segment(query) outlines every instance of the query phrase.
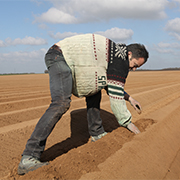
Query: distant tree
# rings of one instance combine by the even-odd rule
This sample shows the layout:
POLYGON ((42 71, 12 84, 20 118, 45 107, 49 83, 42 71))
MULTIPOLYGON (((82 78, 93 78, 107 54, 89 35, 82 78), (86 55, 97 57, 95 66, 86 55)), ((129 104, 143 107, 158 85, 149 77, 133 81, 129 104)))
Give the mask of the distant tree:
POLYGON ((44 73, 48 73, 48 70, 45 70, 44 73))

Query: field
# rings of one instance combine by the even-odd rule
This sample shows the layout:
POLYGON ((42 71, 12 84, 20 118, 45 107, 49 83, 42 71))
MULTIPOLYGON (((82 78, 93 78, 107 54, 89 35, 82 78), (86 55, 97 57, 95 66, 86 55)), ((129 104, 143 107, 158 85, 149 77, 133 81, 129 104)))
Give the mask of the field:
POLYGON ((109 133, 105 137, 94 143, 90 142, 87 127, 85 98, 80 99, 73 96, 70 109, 57 124, 54 130, 48 139, 45 151, 42 155, 42 161, 50 161, 49 165, 38 169, 23 176, 17 175, 17 168, 26 143, 39 119, 48 107, 51 101, 49 87, 49 79, 48 74, 41 74, 0 76, 0 159, 0 179, 4 180, 29 179, 52 179, 56 180, 65 179, 78 179, 82 180, 93 179, 95 180, 100 179, 180 179, 180 76, 180 71, 144 71, 140 72, 130 72, 127 81, 125 89, 132 97, 141 103, 143 111, 140 115, 134 110, 127 101, 127 105, 132 114, 134 122, 142 133, 135 135, 123 127, 119 127, 111 110, 108 95, 103 91, 101 110, 101 116, 105 130, 109 133))

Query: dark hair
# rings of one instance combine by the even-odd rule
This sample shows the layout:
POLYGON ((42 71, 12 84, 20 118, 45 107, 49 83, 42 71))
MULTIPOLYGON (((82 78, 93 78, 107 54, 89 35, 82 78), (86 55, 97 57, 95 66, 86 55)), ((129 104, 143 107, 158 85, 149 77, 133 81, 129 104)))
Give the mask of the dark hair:
POLYGON ((138 58, 136 59, 140 58, 144 58, 145 62, 144 63, 146 62, 149 57, 149 54, 144 45, 140 44, 131 44, 127 46, 128 51, 132 52, 132 58, 138 58))

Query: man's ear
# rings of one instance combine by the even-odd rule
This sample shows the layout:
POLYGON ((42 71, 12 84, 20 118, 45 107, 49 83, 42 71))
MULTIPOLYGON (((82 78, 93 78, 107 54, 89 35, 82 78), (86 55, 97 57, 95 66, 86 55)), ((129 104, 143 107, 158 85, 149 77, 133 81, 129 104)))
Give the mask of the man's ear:
POLYGON ((128 51, 128 55, 131 55, 132 57, 132 52, 130 51, 128 51))
POLYGON ((128 51, 128 56, 130 60, 132 57, 132 52, 130 51, 128 51))

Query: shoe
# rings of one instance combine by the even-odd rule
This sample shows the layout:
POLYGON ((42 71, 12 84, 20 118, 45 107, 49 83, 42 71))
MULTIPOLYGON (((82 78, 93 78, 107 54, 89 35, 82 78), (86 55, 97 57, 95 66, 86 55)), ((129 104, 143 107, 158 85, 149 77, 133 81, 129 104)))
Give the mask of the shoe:
POLYGON ((108 133, 106 132, 103 133, 97 136, 91 136, 91 142, 94 142, 98 140, 99 139, 100 139, 108 133))
POLYGON ((127 125, 127 129, 136 134, 139 134, 140 132, 138 128, 131 122, 127 125))
POLYGON ((22 157, 18 167, 18 171, 17 169, 19 175, 23 175, 29 172, 29 171, 33 171, 39 168, 40 167, 45 166, 43 165, 47 165, 50 163, 46 162, 41 162, 36 158, 32 156, 23 155, 23 157, 22 157))

